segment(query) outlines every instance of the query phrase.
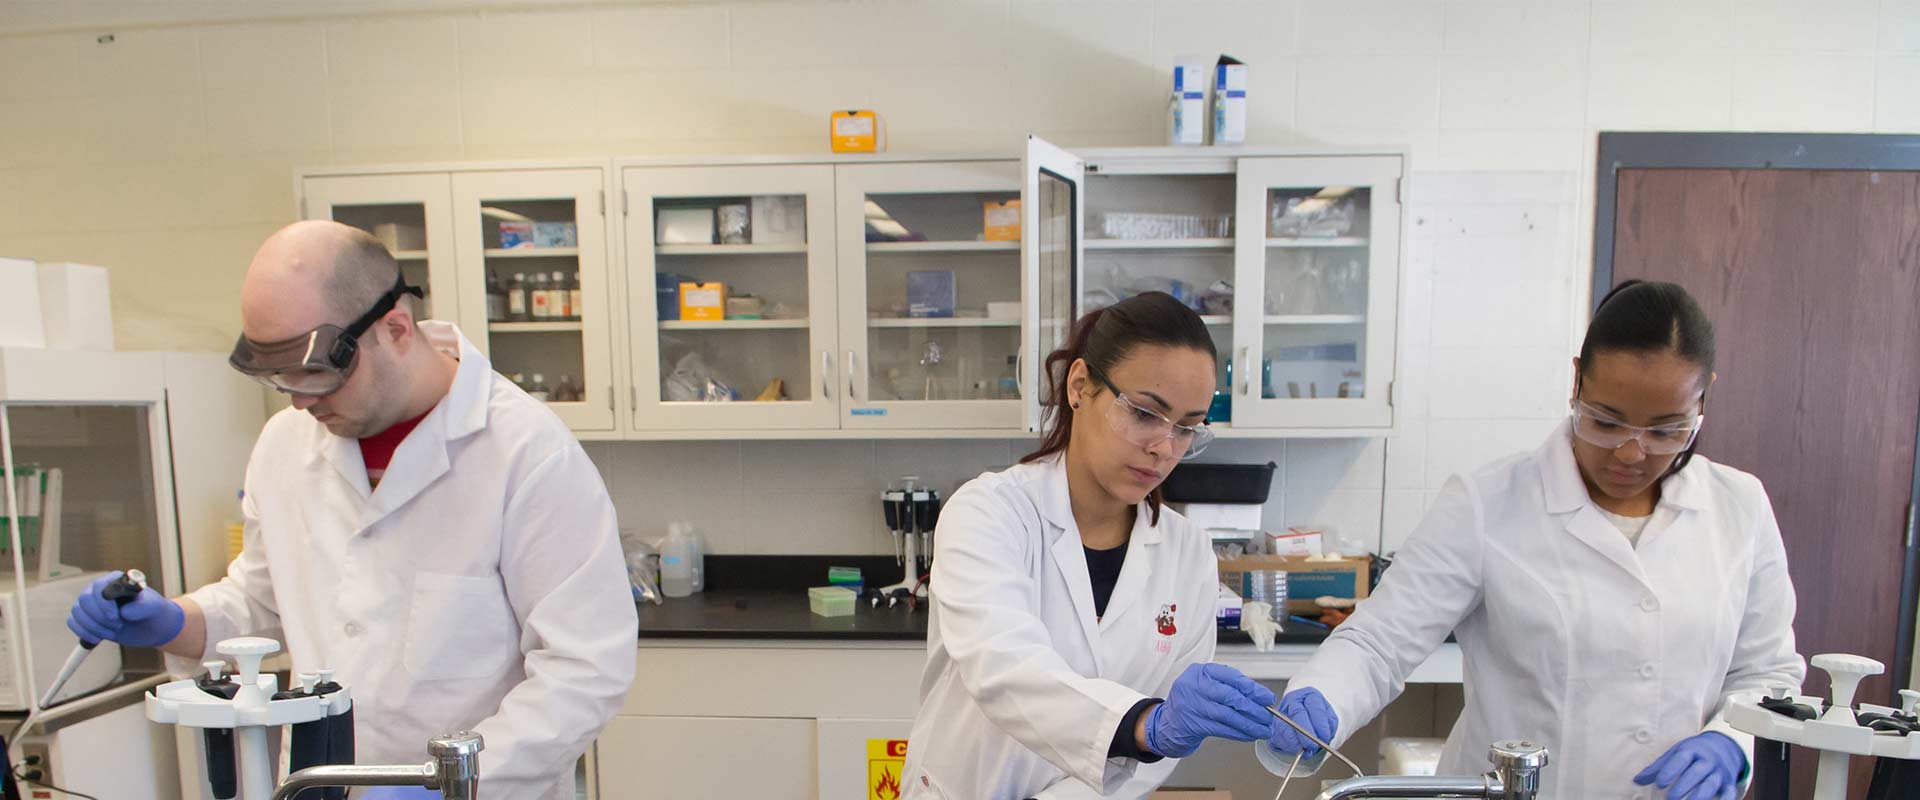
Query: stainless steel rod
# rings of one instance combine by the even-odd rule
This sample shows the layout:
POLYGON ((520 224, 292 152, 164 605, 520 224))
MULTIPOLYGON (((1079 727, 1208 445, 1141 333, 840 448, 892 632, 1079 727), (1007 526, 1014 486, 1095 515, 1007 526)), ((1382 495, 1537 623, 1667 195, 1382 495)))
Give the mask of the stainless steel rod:
POLYGON ((413 766, 317 766, 295 772, 274 790, 271 800, 290 800, 302 790, 327 787, 364 786, 420 786, 432 788, 437 766, 433 761, 413 766))
POLYGON ((1351 760, 1303 726, 1281 712, 1276 708, 1270 706, 1266 709, 1278 719, 1294 729, 1317 746, 1325 750, 1338 759, 1349 768, 1356 777, 1365 777, 1364 772, 1351 760))

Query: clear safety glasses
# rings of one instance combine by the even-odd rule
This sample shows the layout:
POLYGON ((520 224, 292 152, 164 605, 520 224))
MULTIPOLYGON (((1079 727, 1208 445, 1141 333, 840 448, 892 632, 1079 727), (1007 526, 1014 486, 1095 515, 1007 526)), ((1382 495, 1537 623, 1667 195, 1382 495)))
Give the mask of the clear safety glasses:
POLYGON ((1609 450, 1615 450, 1631 441, 1636 441, 1643 452, 1652 455, 1669 455, 1682 452, 1692 444, 1704 422, 1704 414, 1696 415, 1689 420, 1650 427, 1628 425, 1615 419, 1606 413, 1576 399, 1571 402, 1574 420, 1573 429, 1576 436, 1586 443, 1609 450))
POLYGON ((395 307, 403 295, 424 296, 420 288, 408 286, 401 277, 367 312, 344 328, 330 324, 322 325, 303 335, 273 342, 255 342, 241 335, 228 361, 233 368, 272 389, 294 396, 317 397, 333 394, 345 384, 357 363, 360 336, 395 307))
POLYGON ((1114 385, 1100 371, 1090 369, 1090 374, 1113 393, 1115 400, 1108 408, 1106 417, 1113 430, 1128 442, 1144 449, 1150 448, 1162 440, 1169 440, 1182 459, 1190 458, 1200 453, 1215 439, 1215 432, 1204 422, 1194 425, 1179 424, 1159 412, 1136 403, 1114 385))

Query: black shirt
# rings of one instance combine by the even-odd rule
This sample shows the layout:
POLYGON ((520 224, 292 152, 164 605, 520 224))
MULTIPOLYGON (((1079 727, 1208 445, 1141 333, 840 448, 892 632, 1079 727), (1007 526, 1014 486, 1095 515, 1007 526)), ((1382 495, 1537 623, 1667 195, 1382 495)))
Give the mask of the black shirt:
POLYGON ((1106 550, 1099 550, 1083 547, 1087 563, 1096 613, 1096 617, 1103 617, 1127 556, 1127 544, 1123 543, 1121 546, 1106 550))

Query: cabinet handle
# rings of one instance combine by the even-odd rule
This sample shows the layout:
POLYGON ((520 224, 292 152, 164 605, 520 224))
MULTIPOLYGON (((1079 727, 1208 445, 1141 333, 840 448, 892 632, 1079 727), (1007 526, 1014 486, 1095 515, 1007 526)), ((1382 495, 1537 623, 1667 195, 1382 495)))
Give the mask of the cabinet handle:
POLYGON ((832 374, 831 355, 830 351, 822 351, 821 355, 822 363, 822 388, 823 398, 829 400, 833 397, 831 391, 832 374))
POLYGON ((1249 398, 1253 396, 1251 385, 1251 375, 1253 371, 1250 359, 1250 347, 1243 347, 1241 350, 1241 367, 1243 386, 1243 395, 1249 398))
POLYGON ((856 383, 857 369, 857 351, 849 350, 847 354, 847 362, 848 396, 850 400, 857 400, 856 383))

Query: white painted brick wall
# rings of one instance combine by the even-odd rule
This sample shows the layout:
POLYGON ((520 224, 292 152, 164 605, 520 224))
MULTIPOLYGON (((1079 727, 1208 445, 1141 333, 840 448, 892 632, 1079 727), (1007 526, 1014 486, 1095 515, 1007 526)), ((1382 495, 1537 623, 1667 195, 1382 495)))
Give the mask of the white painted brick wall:
MULTIPOLYGON (((1409 144, 1414 154, 1403 312, 1401 434, 1385 442, 1221 442, 1207 459, 1281 462, 1265 524, 1326 524, 1395 547, 1449 475, 1534 444, 1564 411, 1571 357, 1586 298, 1595 130, 1601 129, 1899 131, 1920 130, 1920 3, 1873 0, 1228 0, 693 3, 553 9, 531 0, 520 10, 340 18, 333 3, 314 0, 260 11, 288 21, 198 23, 189 8, 22 4, 0 9, 0 252, 113 265, 118 339, 130 347, 222 350, 237 327, 237 281, 256 243, 294 215, 290 177, 295 166, 577 155, 819 151, 827 109, 871 105, 886 117, 895 151, 1012 151, 1029 131, 1081 146, 1159 144, 1168 64, 1175 53, 1228 51, 1252 64, 1250 144, 1409 144), (166 26, 117 29, 92 23, 106 13, 142 14, 166 26)), ((667 519, 694 519, 722 552, 887 552, 872 495, 890 478, 916 470, 945 488, 1018 457, 1022 442, 591 444, 629 525, 660 530, 667 519)))

